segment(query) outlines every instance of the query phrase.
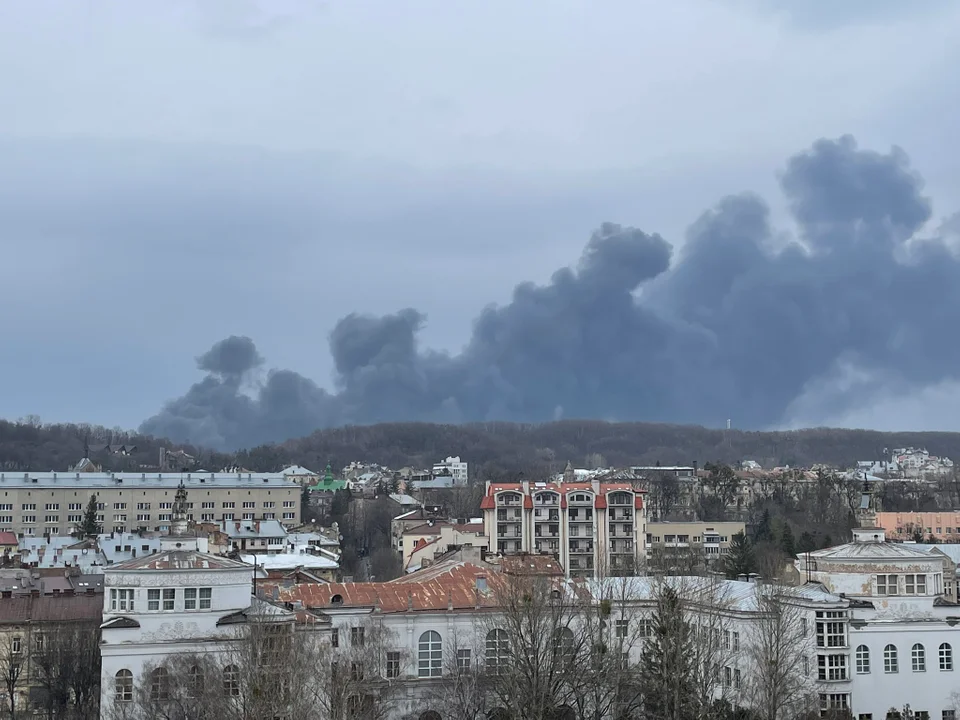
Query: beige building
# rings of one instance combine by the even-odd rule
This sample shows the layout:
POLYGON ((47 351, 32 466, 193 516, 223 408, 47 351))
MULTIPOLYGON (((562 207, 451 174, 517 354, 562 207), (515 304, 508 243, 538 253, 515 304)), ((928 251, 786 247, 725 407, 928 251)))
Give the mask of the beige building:
POLYGON ((728 552, 731 539, 735 534, 745 532, 745 524, 741 522, 651 522, 646 524, 646 548, 648 563, 666 569, 673 568, 688 571, 692 570, 692 566, 709 566, 721 560, 728 552))
POLYGON ((198 523, 231 520, 277 520, 288 526, 299 525, 301 516, 301 487, 277 473, 89 473, 88 472, 0 472, 0 531, 14 532, 18 537, 69 534, 80 527, 90 496, 96 496, 98 512, 97 521, 102 527, 102 532, 126 532, 141 529, 164 532, 169 529, 173 504, 178 486, 182 481, 188 493, 187 511, 189 519, 198 523))
POLYGON ((644 493, 627 482, 593 479, 587 482, 553 482, 487 483, 486 494, 481 503, 486 534, 490 539, 490 552, 506 554, 528 553, 554 555, 569 576, 580 577, 632 574, 642 562, 645 549, 643 541, 646 523, 644 493))
POLYGON ((404 571, 411 572, 426 566, 437 556, 444 554, 453 548, 467 546, 489 550, 489 539, 484 533, 483 522, 460 524, 445 522, 430 521, 421 525, 404 531, 402 535, 402 560, 404 571))

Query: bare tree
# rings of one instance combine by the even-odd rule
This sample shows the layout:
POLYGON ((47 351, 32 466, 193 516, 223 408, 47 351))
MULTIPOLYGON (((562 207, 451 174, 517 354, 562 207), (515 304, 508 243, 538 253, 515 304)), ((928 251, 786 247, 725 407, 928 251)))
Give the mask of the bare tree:
POLYGON ((423 705, 437 712, 443 717, 456 718, 464 720, 486 720, 491 707, 490 695, 483 669, 484 645, 478 631, 464 633, 453 632, 448 637, 443 649, 442 678, 429 687, 425 694, 423 705))
POLYGON ((4 710, 10 720, 17 718, 19 709, 18 696, 21 691, 24 668, 23 637, 16 635, 5 635, 0 643, 0 676, 2 676, 5 705, 4 710))
POLYGON ((817 694, 808 668, 810 647, 804 611, 782 587, 774 584, 765 584, 756 586, 756 595, 758 616, 749 627, 745 653, 749 666, 745 695, 751 707, 765 720, 788 720, 805 714, 817 706, 817 694))
POLYGON ((100 693, 100 680, 99 623, 95 621, 60 622, 42 631, 34 631, 31 635, 31 660, 34 679, 39 690, 39 704, 48 720, 91 720, 98 717, 98 704, 100 693))

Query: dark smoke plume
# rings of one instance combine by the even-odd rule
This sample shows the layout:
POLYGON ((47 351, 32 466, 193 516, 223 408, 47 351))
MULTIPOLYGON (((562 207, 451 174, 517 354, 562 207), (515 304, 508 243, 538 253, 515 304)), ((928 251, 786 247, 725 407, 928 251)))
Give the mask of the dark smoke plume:
POLYGON ((240 390, 263 361, 250 339, 232 337, 218 343, 197 361, 208 376, 141 426, 142 431, 219 448, 232 448, 288 438, 336 424, 408 420, 453 422, 490 420, 543 421, 561 417, 659 421, 718 425, 735 416, 739 427, 762 428, 782 422, 798 398, 815 391, 841 409, 863 398, 833 389, 852 368, 861 380, 854 395, 889 385, 916 387, 954 378, 953 330, 960 324, 960 263, 943 238, 956 231, 956 218, 942 225, 943 236, 916 237, 931 216, 931 205, 902 150, 883 154, 858 149, 851 136, 821 141, 789 160, 780 182, 799 232, 793 240, 771 228, 767 204, 752 194, 726 197, 692 224, 678 258, 662 237, 606 222, 593 234, 576 268, 561 268, 546 285, 519 284, 507 306, 487 308, 477 319, 469 346, 456 357, 418 349, 416 337, 425 317, 413 308, 380 318, 349 315, 338 322, 329 337, 338 380, 335 394, 290 371, 270 371, 251 397, 240 390))

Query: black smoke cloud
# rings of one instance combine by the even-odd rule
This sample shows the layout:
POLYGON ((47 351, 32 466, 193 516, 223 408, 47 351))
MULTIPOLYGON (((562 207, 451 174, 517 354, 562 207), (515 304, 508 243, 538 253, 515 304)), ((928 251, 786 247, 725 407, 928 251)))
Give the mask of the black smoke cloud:
POLYGON ((337 377, 333 394, 292 371, 261 372, 262 359, 250 338, 228 337, 197 360, 206 377, 141 425, 141 431, 220 448, 234 448, 293 437, 336 424, 408 420, 451 422, 492 420, 541 421, 562 417, 657 421, 719 425, 732 416, 740 427, 761 428, 781 423, 799 398, 820 392, 824 406, 855 403, 885 382, 916 387, 954 378, 955 331, 960 317, 960 263, 942 237, 918 237, 933 211, 905 154, 897 148, 886 154, 859 149, 848 135, 837 140, 822 140, 789 160, 780 181, 796 226, 795 237, 771 227, 769 209, 761 198, 748 194, 726 197, 692 224, 679 254, 660 236, 606 222, 593 234, 577 266, 556 271, 547 285, 520 284, 508 305, 484 309, 463 352, 455 356, 418 349, 417 334, 426 318, 414 308, 382 317, 348 315, 338 322, 329 336, 337 377), (835 381, 851 368, 868 381, 833 393, 835 381))

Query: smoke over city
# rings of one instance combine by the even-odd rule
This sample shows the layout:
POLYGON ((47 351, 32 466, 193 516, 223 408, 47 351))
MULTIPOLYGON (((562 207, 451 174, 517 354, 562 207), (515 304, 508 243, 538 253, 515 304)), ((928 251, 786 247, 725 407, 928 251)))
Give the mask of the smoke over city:
POLYGON ((732 416, 738 427, 761 429, 787 422, 799 406, 837 413, 891 387, 921 388, 954 379, 958 344, 954 330, 960 323, 960 263, 950 243, 960 229, 960 215, 926 231, 933 212, 920 180, 899 148, 885 154, 859 149, 852 137, 820 141, 788 160, 779 181, 797 228, 773 228, 765 200, 750 194, 727 196, 693 222, 679 251, 659 235, 607 222, 593 233, 576 265, 558 269, 547 284, 522 283, 507 305, 487 307, 475 321, 471 338, 461 354, 449 355, 418 347, 417 334, 427 318, 412 307, 384 317, 346 315, 329 334, 337 381, 331 392, 293 371, 263 369, 264 361, 251 338, 229 336, 196 360, 205 377, 141 425, 144 432, 216 448, 231 449, 303 435, 327 426, 413 420, 457 423, 488 420, 545 421, 566 417, 721 425, 732 416))

